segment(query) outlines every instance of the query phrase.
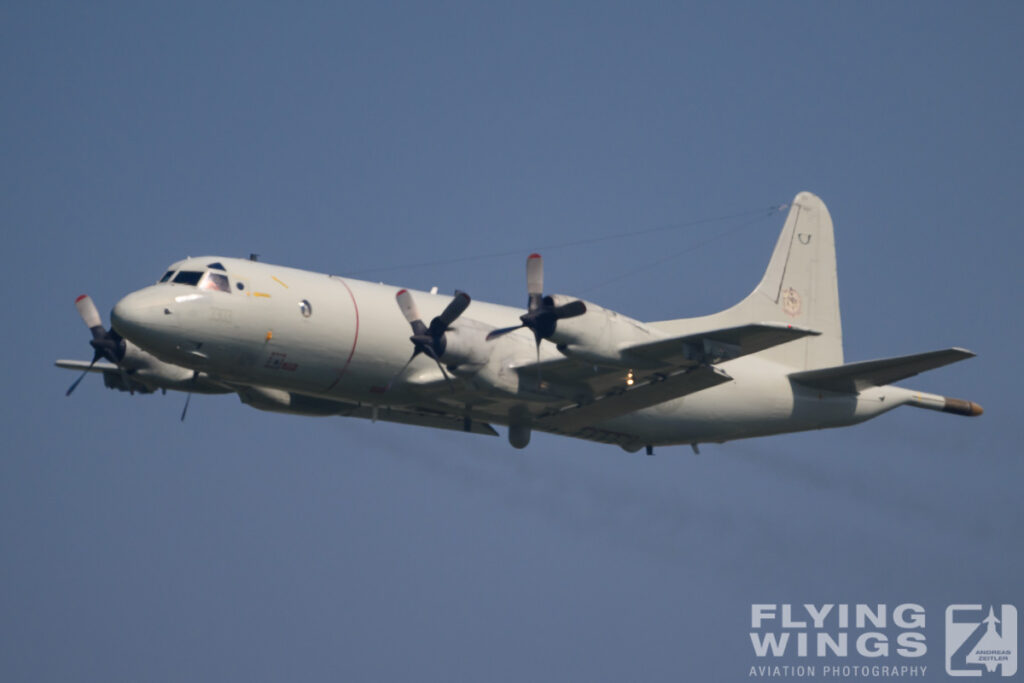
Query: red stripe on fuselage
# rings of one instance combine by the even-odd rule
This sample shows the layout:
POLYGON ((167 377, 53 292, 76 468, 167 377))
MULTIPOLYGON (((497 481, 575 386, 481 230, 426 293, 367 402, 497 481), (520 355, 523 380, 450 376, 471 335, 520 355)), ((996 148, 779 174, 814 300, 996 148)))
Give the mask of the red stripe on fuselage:
POLYGON ((344 365, 339 371, 337 378, 327 387, 326 391, 329 392, 339 383, 352 361, 358 340, 360 323, 359 318, 359 311, 357 302, 352 291, 347 284, 342 278, 337 277, 337 280, 341 282, 349 294, 353 304, 355 315, 355 329, 352 347, 344 365))

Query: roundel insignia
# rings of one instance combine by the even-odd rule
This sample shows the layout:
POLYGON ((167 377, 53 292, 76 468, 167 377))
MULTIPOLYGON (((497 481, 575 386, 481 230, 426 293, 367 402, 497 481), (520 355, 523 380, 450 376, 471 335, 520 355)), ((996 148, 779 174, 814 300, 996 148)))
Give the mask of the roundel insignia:
POLYGON ((785 313, 792 316, 796 316, 800 314, 802 306, 802 301, 798 292, 792 288, 788 288, 782 292, 782 308, 785 313))

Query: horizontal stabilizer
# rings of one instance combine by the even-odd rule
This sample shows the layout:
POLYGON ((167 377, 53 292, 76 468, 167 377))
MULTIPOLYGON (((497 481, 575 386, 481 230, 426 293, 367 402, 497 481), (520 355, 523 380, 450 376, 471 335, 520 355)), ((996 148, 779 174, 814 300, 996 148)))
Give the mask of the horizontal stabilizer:
POLYGON ((654 341, 622 348, 621 353, 625 357, 638 359, 636 365, 641 365, 641 360, 669 366, 684 367, 722 362, 760 351, 808 336, 820 335, 818 331, 783 323, 762 322, 714 330, 654 341))
POLYGON ((942 350, 891 358, 859 362, 821 369, 790 373, 789 378, 795 382, 811 387, 830 391, 855 393, 870 387, 887 385, 913 376, 925 371, 941 367, 962 360, 973 357, 975 353, 961 348, 951 348, 942 350))

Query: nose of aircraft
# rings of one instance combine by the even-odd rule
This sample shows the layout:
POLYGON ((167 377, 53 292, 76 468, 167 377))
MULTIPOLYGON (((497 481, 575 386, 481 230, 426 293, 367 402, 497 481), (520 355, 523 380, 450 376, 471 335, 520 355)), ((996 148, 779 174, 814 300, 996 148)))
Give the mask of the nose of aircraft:
POLYGON ((162 315, 165 297, 160 293, 153 293, 149 287, 129 294, 116 303, 111 313, 111 323, 114 330, 124 337, 140 345, 160 332, 163 325, 162 315))
POLYGON ((132 338, 143 324, 140 314, 138 291, 124 297, 116 303, 111 312, 111 325, 122 337, 132 338))

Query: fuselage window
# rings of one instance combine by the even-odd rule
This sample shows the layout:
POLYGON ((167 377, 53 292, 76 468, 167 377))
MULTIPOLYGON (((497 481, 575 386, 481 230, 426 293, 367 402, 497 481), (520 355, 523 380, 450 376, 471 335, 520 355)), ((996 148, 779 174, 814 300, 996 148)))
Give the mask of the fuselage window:
POLYGON ((228 279, 225 275, 219 273, 207 272, 200 283, 199 288, 208 290, 219 291, 230 293, 230 287, 228 279))
POLYGON ((159 281, 160 283, 164 283, 168 281, 174 273, 174 271, 172 270, 168 270, 162 277, 159 281))
POLYGON ((311 316, 312 311, 312 307, 309 301, 304 299, 299 302, 299 308, 302 316, 307 318, 311 316))
POLYGON ((173 280, 174 283, 195 286, 201 278, 203 273, 200 271, 184 271, 179 271, 173 280))

